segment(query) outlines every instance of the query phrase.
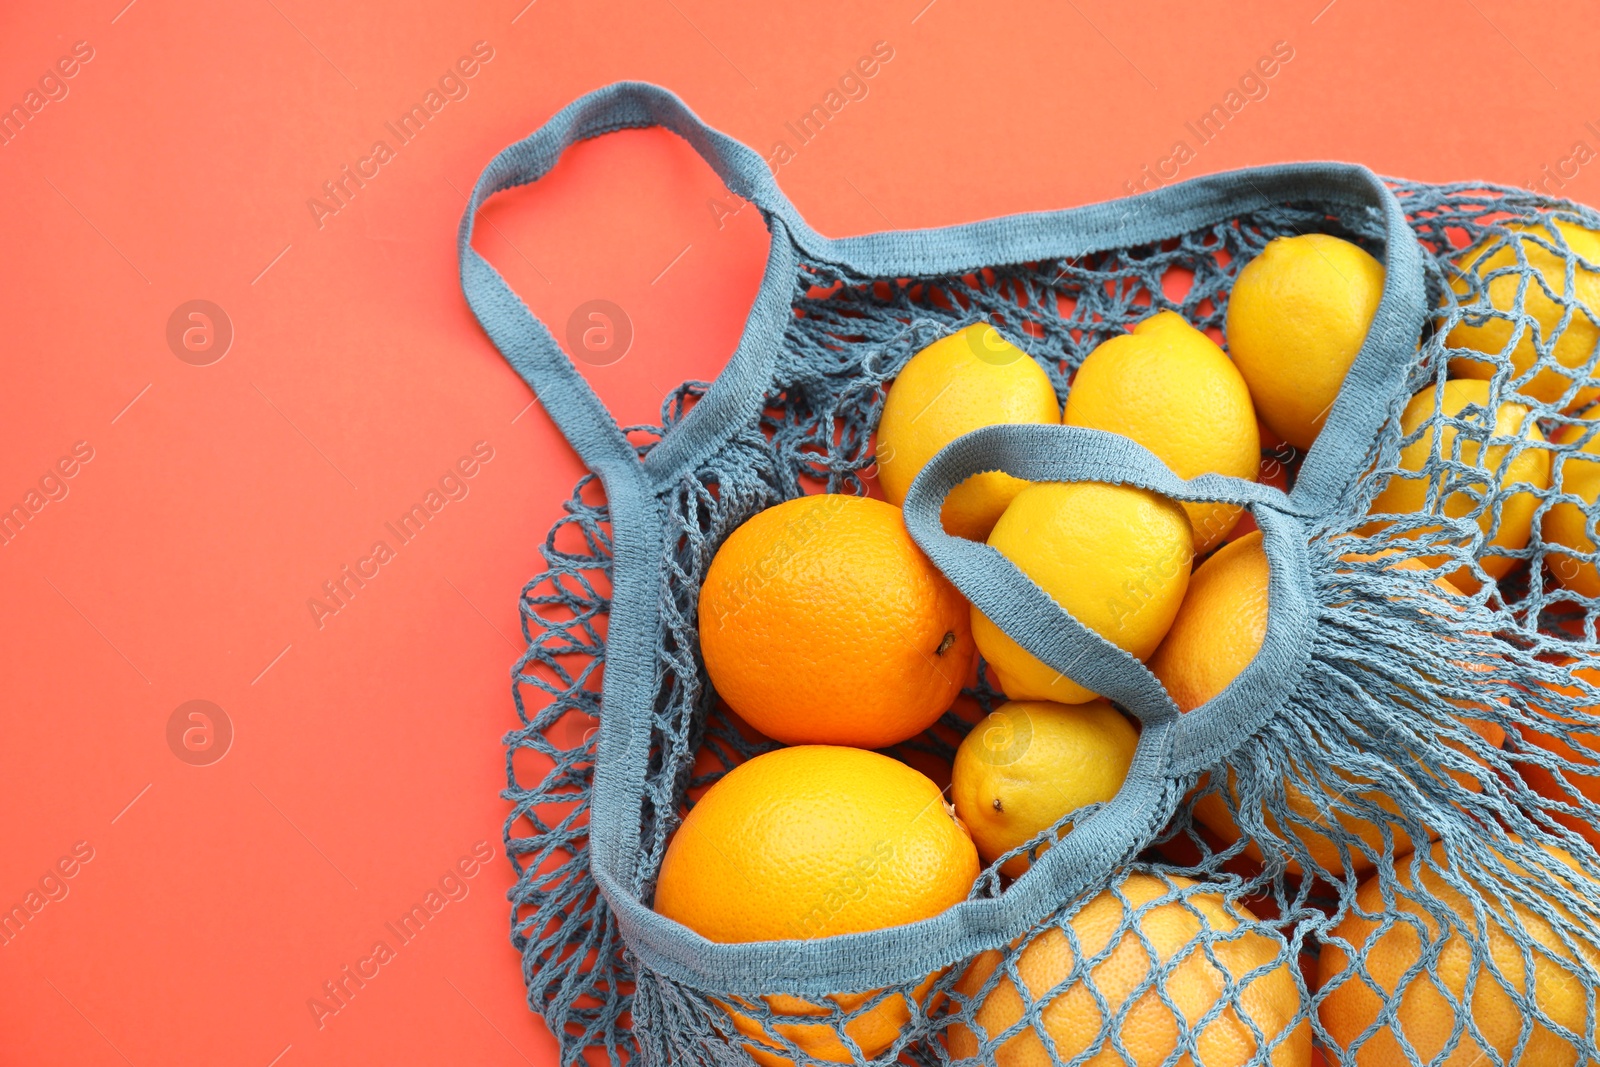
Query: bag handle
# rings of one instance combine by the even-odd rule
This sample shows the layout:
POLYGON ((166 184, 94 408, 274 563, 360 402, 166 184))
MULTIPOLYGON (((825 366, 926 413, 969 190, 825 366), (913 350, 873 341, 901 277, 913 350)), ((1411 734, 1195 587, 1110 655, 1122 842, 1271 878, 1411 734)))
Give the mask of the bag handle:
POLYGON ((707 393, 644 459, 646 479, 656 488, 674 481, 725 440, 729 427, 741 426, 753 415, 768 385, 791 307, 797 253, 786 223, 799 220, 758 153, 703 123, 676 95, 650 84, 619 82, 577 99, 528 137, 502 150, 486 167, 475 184, 457 231, 462 290, 476 317, 501 353, 531 388, 586 465, 602 475, 638 464, 637 450, 546 327, 471 243, 481 204, 496 193, 537 181, 550 171, 567 148, 583 140, 624 129, 663 126, 684 138, 718 174, 729 190, 756 205, 767 221, 772 244, 759 292, 734 355, 707 393))
POLYGON ((1303 460, 1291 497, 1306 510, 1320 514, 1338 505, 1367 467, 1378 436, 1415 360, 1428 307, 1425 288, 1423 251, 1399 201, 1384 182, 1365 168, 1359 168, 1382 214, 1385 237, 1383 290, 1372 323, 1330 410, 1322 431, 1303 460))
POLYGON ((766 270, 737 348, 704 396, 643 459, 647 481, 659 490, 691 471, 758 413, 780 352, 796 289, 799 254, 870 278, 961 274, 982 267, 1076 257, 1110 248, 1146 244, 1287 201, 1334 203, 1375 210, 1383 217, 1386 281, 1373 323, 1326 423, 1338 431, 1323 434, 1304 461, 1293 494, 1306 512, 1333 507, 1365 468, 1366 456, 1413 358, 1426 309, 1421 250, 1392 191, 1368 168, 1342 163, 1294 163, 1204 176, 1134 197, 1059 211, 1022 214, 938 229, 886 232, 839 239, 823 238, 800 217, 757 152, 707 125, 673 93, 648 83, 618 82, 579 98, 526 138, 501 151, 478 178, 458 229, 462 290, 486 333, 532 389, 588 467, 600 474, 637 461, 637 451, 550 333, 471 243, 477 213, 488 196, 543 178, 567 148, 582 140, 623 129, 661 126, 686 139, 735 194, 758 206, 772 236, 766 270))
POLYGON ((1104 431, 1060 425, 995 425, 964 434, 937 453, 911 483, 903 508, 907 527, 919 547, 982 613, 1033 655, 1077 683, 1120 704, 1148 726, 1177 721, 1156 773, 1173 777, 1214 764, 1282 707, 1309 662, 1317 617, 1304 530, 1296 503, 1277 488, 1219 474, 1180 479, 1149 451, 1126 437, 1104 431), (1247 507, 1258 520, 1269 564, 1268 623, 1261 650, 1225 690, 1202 706, 1182 715, 1163 686, 1141 661, 1076 620, 1006 557, 991 546, 945 533, 939 513, 947 494, 973 474, 999 470, 1031 482, 1095 482, 1136 487, 1184 502, 1223 502, 1247 507))
POLYGON ((907 526, 920 546, 971 600, 1026 648, 1076 680, 1125 703, 1145 721, 1129 772, 1115 796, 1037 858, 1028 874, 1000 896, 965 900, 932 917, 909 925, 821 939, 715 944, 647 908, 604 864, 592 869, 631 952, 649 970, 713 996, 776 993, 822 995, 918 981, 940 968, 1022 936, 1050 912, 1101 883, 1106 873, 1127 862, 1167 822, 1180 799, 1177 779, 1213 765, 1278 708, 1308 664, 1316 620, 1304 526, 1294 501, 1272 487, 1216 474, 1182 481, 1144 448, 1119 435, 1077 427, 1000 425, 975 430, 944 447, 914 479, 904 506, 907 526), (944 496, 973 473, 998 469, 1029 480, 1106 481, 1138 486, 1182 500, 1221 500, 1249 507, 1262 527, 1270 567, 1267 635, 1256 657, 1223 692, 1200 708, 1182 715, 1145 666, 1077 622, 995 549, 943 533, 938 514, 944 496))

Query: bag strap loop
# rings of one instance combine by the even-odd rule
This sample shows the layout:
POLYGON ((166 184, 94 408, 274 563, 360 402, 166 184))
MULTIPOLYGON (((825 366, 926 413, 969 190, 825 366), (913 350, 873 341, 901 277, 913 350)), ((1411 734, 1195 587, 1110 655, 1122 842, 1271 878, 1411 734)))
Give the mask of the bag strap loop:
POLYGON ((1385 236, 1383 291, 1371 325, 1328 414, 1323 430, 1303 461, 1291 495, 1304 511, 1321 514, 1337 506, 1369 465, 1375 443, 1415 359, 1427 310, 1423 251, 1399 201, 1383 181, 1364 168, 1350 168, 1360 171, 1375 207, 1382 213, 1385 236))
POLYGON ((496 193, 537 181, 548 173, 568 148, 581 141, 618 130, 661 126, 683 137, 717 173, 732 192, 754 203, 766 218, 772 238, 766 274, 735 354, 707 394, 646 458, 647 475, 658 488, 690 470, 725 439, 729 426, 743 423, 763 396, 781 341, 794 284, 795 244, 788 232, 799 218, 776 184, 763 159, 751 149, 705 124, 675 95, 654 85, 626 82, 613 84, 574 101, 531 135, 499 152, 475 183, 457 233, 463 293, 490 339, 533 391, 586 465, 600 474, 638 461, 636 449, 550 332, 471 243, 478 211, 496 193))
POLYGON ((971 602, 1024 649, 1075 682, 1122 705, 1148 726, 1178 720, 1157 773, 1175 776, 1215 763, 1272 715, 1290 694, 1309 661, 1317 613, 1311 588, 1305 529, 1292 499, 1273 487, 1221 475, 1180 479, 1152 453, 1126 437, 1103 431, 1059 425, 1000 425, 981 428, 956 439, 936 454, 913 480, 903 507, 907 527, 916 543, 971 602), (1232 503, 1250 508, 1261 528, 1270 571, 1267 630, 1256 658, 1220 695, 1182 716, 1166 690, 1142 662, 1077 620, 995 548, 945 533, 939 513, 947 494, 973 474, 998 470, 1031 482, 1096 482, 1141 488, 1178 501, 1232 503))
POLYGON ((475 216, 488 196, 543 178, 569 146, 616 130, 660 126, 680 135, 703 157, 733 193, 758 206, 772 235, 766 271, 736 351, 700 402, 654 447, 645 461, 650 483, 659 490, 691 472, 759 409, 776 363, 796 286, 799 254, 870 278, 957 274, 982 267, 1074 257, 1106 249, 1151 243, 1238 215, 1291 201, 1351 205, 1381 214, 1385 235, 1386 284, 1374 321, 1326 423, 1337 431, 1324 434, 1303 463, 1293 495, 1302 512, 1313 513, 1333 507, 1365 468, 1368 451, 1410 366, 1426 311, 1421 250, 1398 201, 1381 179, 1364 167, 1338 163, 1295 163, 1209 175, 1124 199, 1058 211, 1022 214, 940 229, 886 232, 832 240, 813 231, 785 197, 759 153, 702 122, 674 93, 648 83, 618 82, 579 98, 528 137, 497 154, 477 181, 457 232, 463 291, 488 335, 536 394, 581 457, 597 472, 637 458, 634 447, 557 342, 496 271, 471 245, 475 216))

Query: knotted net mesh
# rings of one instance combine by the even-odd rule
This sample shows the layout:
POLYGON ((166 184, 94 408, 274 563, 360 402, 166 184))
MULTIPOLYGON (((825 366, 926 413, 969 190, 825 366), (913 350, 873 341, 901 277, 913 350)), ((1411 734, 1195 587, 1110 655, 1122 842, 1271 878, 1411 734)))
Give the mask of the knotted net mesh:
MULTIPOLYGON (((1026 935, 915 982, 806 998, 769 991, 699 990, 640 966, 589 873, 588 833, 611 576, 608 506, 596 479, 581 480, 542 546, 547 568, 524 588, 520 604, 527 649, 513 669, 519 728, 508 734, 506 844, 517 873, 511 920, 532 1006, 558 1035, 564 1061, 741 1064, 1247 1065, 1579 1064, 1600 1058, 1600 801, 1600 577, 1593 543, 1600 446, 1583 412, 1596 388, 1600 261, 1578 227, 1600 228, 1594 211, 1513 189, 1390 182, 1425 250, 1429 319, 1406 384, 1345 499, 1311 522, 1310 560, 1319 613, 1310 667, 1281 711, 1208 773, 1170 784, 1172 818, 1130 865, 1093 892, 1067 900, 1026 935)), ((695 797, 730 768, 769 746, 721 711, 698 660, 695 609, 700 583, 719 544, 756 511, 806 492, 867 493, 873 476, 873 432, 888 384, 915 351, 962 326, 987 319, 1040 362, 1064 400, 1073 371, 1096 345, 1159 310, 1173 310, 1219 339, 1236 274, 1275 236, 1335 233, 1381 256, 1381 217, 1361 210, 1287 203, 1155 243, 1063 261, 1002 265, 963 277, 870 278, 802 258, 782 356, 759 416, 662 497, 668 519, 652 731, 630 891, 648 906, 667 842, 695 797)), ((932 730, 893 751, 919 767, 950 759, 960 738, 1004 697, 980 678, 932 730)), ((706 383, 686 382, 663 402, 661 425, 629 430, 642 454, 704 394, 706 383)), ((1291 487, 1301 456, 1282 444, 1263 449, 1262 479, 1291 487)), ((972 895, 1005 898, 1004 856, 980 876, 972 895)), ((1018 852, 1035 851, 1086 814, 1078 811, 1018 852)))

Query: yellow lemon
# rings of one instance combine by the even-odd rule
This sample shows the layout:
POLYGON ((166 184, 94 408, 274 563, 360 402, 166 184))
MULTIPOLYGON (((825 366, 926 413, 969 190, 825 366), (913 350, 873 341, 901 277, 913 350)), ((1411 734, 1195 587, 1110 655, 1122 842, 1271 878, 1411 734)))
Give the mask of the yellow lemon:
MULTIPOLYGON (((1600 336, 1592 316, 1600 316, 1600 273, 1576 265, 1571 293, 1566 291, 1566 259, 1544 246, 1558 244, 1545 225, 1510 225, 1514 235, 1495 252, 1483 245, 1461 257, 1462 269, 1483 278, 1495 270, 1517 266, 1517 247, 1552 290, 1579 306, 1572 308, 1572 318, 1553 347, 1553 359, 1570 374, 1547 366, 1517 390, 1534 399, 1546 403, 1560 399, 1575 378, 1581 381, 1589 375, 1579 369, 1586 365, 1600 336)), ((1522 311, 1534 321, 1523 323, 1523 333, 1509 355, 1516 376, 1523 376, 1536 362, 1535 329, 1541 341, 1549 342, 1566 309, 1548 296, 1536 278, 1527 278, 1522 311)), ((1490 317, 1480 325, 1457 324, 1447 336, 1447 345, 1492 354, 1504 353, 1519 322, 1514 318, 1490 317)), ((1592 263, 1600 263, 1600 233, 1560 220, 1550 220, 1572 251, 1592 263)), ((1524 278, 1514 270, 1486 282, 1489 303, 1500 312, 1512 312, 1524 278)), ((1450 361, 1450 373, 1462 377, 1487 379, 1493 376, 1497 363, 1459 357, 1450 361)), ((1600 396, 1600 388, 1581 387, 1569 407, 1583 407, 1600 396)), ((1452 282, 1458 293, 1470 291, 1463 279, 1452 282)))
MULTIPOLYGON (((994 424, 1054 424, 1060 421, 1058 402, 1050 378, 1040 365, 991 327, 980 322, 942 339, 917 353, 901 371, 888 391, 878 429, 877 455, 880 483, 889 502, 901 505, 913 479, 931 457, 952 440, 975 429, 994 424)), ((942 525, 951 534, 981 541, 1026 482, 998 471, 975 474, 950 493, 941 510, 942 525)))
MULTIPOLYGON (((1524 484, 1541 491, 1550 485, 1551 461, 1548 449, 1527 446, 1507 462, 1511 444, 1498 444, 1482 449, 1478 440, 1457 440, 1457 427, 1438 422, 1400 452, 1400 467, 1406 471, 1422 471, 1434 454, 1481 470, 1482 480, 1469 481, 1458 475, 1443 475, 1461 487, 1446 494, 1441 506, 1445 516, 1458 519, 1477 508, 1486 492, 1499 498, 1498 507, 1485 507, 1477 522, 1486 535, 1493 533, 1486 546, 1520 550, 1527 544, 1539 498, 1532 491, 1506 493, 1506 487, 1524 484)), ((1437 391, 1432 385, 1413 396, 1401 414, 1401 432, 1409 437, 1429 420, 1441 415, 1459 419, 1470 405, 1483 409, 1477 418, 1481 421, 1489 405, 1490 382, 1468 379, 1445 382, 1442 408, 1438 403, 1437 391)), ((1394 475, 1372 504, 1371 513, 1412 514, 1430 509, 1434 479, 1394 475)), ((1546 440, 1531 419, 1529 406, 1505 400, 1494 411, 1492 436, 1500 438, 1522 438, 1536 446, 1546 440)), ((1482 555, 1479 563, 1495 580, 1506 575, 1518 561, 1503 555, 1482 555)), ((1465 566, 1448 577, 1452 584, 1468 594, 1476 592, 1480 583, 1465 566)), ((1442 558, 1425 560, 1428 566, 1437 566, 1442 558)))
MULTIPOLYGON (((1082 624, 1143 661, 1156 649, 1172 622, 1187 588, 1193 551, 1189 521, 1179 504, 1142 489, 1096 483, 1035 483, 1023 488, 996 524, 987 543, 1009 559, 1082 624)), ((1007 696, 1014 700, 1052 700, 1059 703, 1081 704, 1097 696, 1031 655, 974 607, 972 611, 973 638, 1007 696)))
MULTIPOLYGON (((1567 454, 1560 464, 1561 491, 1580 497, 1590 507, 1600 494, 1600 434, 1574 452, 1567 454)), ((1586 553, 1594 551, 1595 545, 1588 532, 1588 517, 1584 508, 1568 502, 1553 505, 1542 520, 1542 536, 1545 541, 1586 553)), ((1552 570, 1563 586, 1587 597, 1600 596, 1600 576, 1594 564, 1564 553, 1551 553, 1548 557, 1552 570)), ((1562 427, 1553 438, 1558 444, 1569 444, 1580 440, 1589 424, 1579 423, 1562 427)))
POLYGON ((1277 436, 1302 451, 1309 449, 1323 425, 1345 377, 1366 336, 1381 297, 1386 271, 1372 256, 1352 243, 1323 233, 1275 238, 1240 272, 1228 301, 1226 335, 1232 357, 1248 385, 1258 416, 1277 436))
MULTIPOLYGON (((1248 387, 1239 371, 1216 344, 1177 313, 1165 310, 1138 323, 1129 334, 1111 338, 1097 346, 1079 367, 1067 397, 1063 422, 1122 434, 1149 449, 1180 477, 1191 478, 1204 473, 1219 473, 1254 481, 1260 466, 1259 433, 1248 387)), ((1243 512, 1239 506, 1209 502, 1183 504, 1193 529, 1195 554, 1202 555, 1226 538, 1243 512)))
MULTIPOLYGON (((1008 702, 980 721, 964 739, 954 758, 951 801, 986 863, 1038 836, 1071 812, 1093 803, 1110 801, 1125 780, 1138 740, 1138 731, 1131 722, 1106 700, 1096 700, 1075 706, 1039 701, 1008 702)), ((1017 878, 1030 866, 1026 854, 1011 858, 1000 870, 1017 878)))

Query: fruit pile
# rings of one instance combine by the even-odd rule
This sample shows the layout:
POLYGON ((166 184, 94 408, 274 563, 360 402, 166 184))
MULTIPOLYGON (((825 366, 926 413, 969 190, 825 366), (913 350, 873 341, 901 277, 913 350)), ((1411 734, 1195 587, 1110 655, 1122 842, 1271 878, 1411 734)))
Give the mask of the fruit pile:
MULTIPOLYGON (((699 591, 698 630, 705 671, 728 717, 761 752, 699 791, 668 844, 656 880, 654 909, 715 943, 810 939, 909 924, 1018 879, 1090 808, 1116 795, 1139 747, 1140 725, 1112 703, 1038 660, 964 599, 910 539, 899 509, 916 474, 949 442, 984 425, 1061 423, 1120 434, 1147 448, 1182 478, 1211 473, 1284 482, 1285 464, 1262 459, 1308 451, 1326 420, 1380 302, 1385 268, 1361 247, 1331 235, 1277 237, 1238 272, 1217 337, 1164 310, 1098 345, 1075 370, 1062 407, 1050 375, 1017 338, 979 322, 916 352, 887 388, 877 429, 877 497, 841 494, 802 495, 755 514, 720 545, 699 591), (947 763, 919 739, 954 737, 962 735, 947 763)), ((1575 1053, 1498 988, 1478 980, 1461 941, 1438 937, 1438 917, 1370 876, 1370 865, 1332 841, 1341 831, 1393 856, 1431 847, 1330 809, 1314 782, 1286 786, 1292 834, 1323 871, 1363 880, 1333 936, 1364 949, 1365 971, 1386 991, 1427 963, 1442 980, 1392 999, 1363 981, 1338 981, 1348 962, 1332 947, 1306 969, 1246 909, 1195 880, 1132 871, 1018 949, 998 979, 996 952, 905 992, 751 998, 724 1003, 736 1043, 763 1066, 873 1059, 892 1047, 911 1020, 945 1013, 944 1048, 956 1060, 990 1049, 998 1064, 1101 1063, 1308 1066, 1314 1057, 1309 990, 1326 1037, 1364 1066, 1411 1062, 1387 1032, 1398 1029, 1422 1060, 1465 1066, 1480 1050, 1461 1038, 1461 1013, 1505 1057, 1521 1045, 1525 1063, 1575 1063, 1575 1053)), ((1399 472, 1373 500, 1367 536, 1438 541, 1441 520, 1477 515, 1476 566, 1453 567, 1450 553, 1349 557, 1434 572, 1441 613, 1514 571, 1531 537, 1570 550, 1555 575, 1580 596, 1600 594, 1588 511, 1600 493, 1600 436, 1581 415, 1600 395, 1588 382, 1600 318, 1600 272, 1576 272, 1528 231, 1522 247, 1462 252, 1461 275, 1483 276, 1494 308, 1520 307, 1542 330, 1507 313, 1457 325, 1446 341, 1455 350, 1510 356, 1514 389, 1491 360, 1452 359, 1447 380, 1418 392, 1402 409, 1399 472), (1554 404, 1572 416, 1555 441, 1582 447, 1565 466, 1562 502, 1541 508, 1554 466, 1532 410, 1554 404), (1489 473, 1495 484, 1443 493, 1422 471, 1441 456, 1489 473), (1560 301, 1494 270, 1523 256, 1560 301), (1459 433, 1471 418, 1492 422, 1491 444, 1459 433)), ((1086 627, 1147 665, 1184 713, 1212 700, 1252 661, 1266 634, 1269 568, 1260 533, 1238 505, 1175 502, 1139 488, 1099 483, 1032 483, 998 472, 973 475, 946 497, 940 517, 946 532, 993 546, 1086 627)), ((1539 1009, 1577 1034, 1585 1031, 1586 992, 1559 960, 1600 961, 1600 945, 1575 944, 1551 909, 1505 900, 1505 916, 1537 943, 1539 1009)), ((1190 807, 1198 832, 1245 864, 1275 863, 1239 826, 1230 779, 1197 790, 1190 807)), ((1514 938, 1488 934, 1494 966, 1515 976, 1534 964, 1514 938)), ((1600 234, 1556 220, 1562 239, 1590 263, 1600 263, 1600 234)), ((1505 743, 1505 731, 1461 707, 1460 721, 1490 747, 1505 743)), ((1423 876, 1417 897, 1448 902, 1457 890, 1423 876)), ((1566 853, 1548 849, 1576 880, 1588 877, 1566 853)))

